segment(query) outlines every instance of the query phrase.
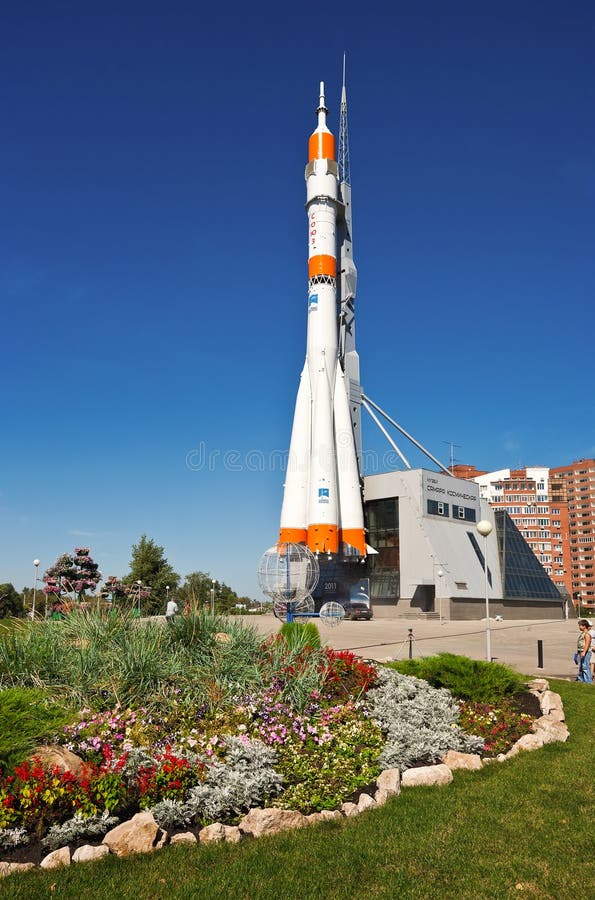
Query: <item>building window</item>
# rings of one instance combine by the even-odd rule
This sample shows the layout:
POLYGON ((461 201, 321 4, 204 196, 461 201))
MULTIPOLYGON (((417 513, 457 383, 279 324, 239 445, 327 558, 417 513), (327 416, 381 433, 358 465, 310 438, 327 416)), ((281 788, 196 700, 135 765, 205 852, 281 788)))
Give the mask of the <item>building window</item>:
POLYGON ((427 502, 427 513, 430 515, 435 515, 445 517, 449 517, 449 504, 441 501, 429 500, 427 502))
POLYGON ((453 517, 465 521, 476 522, 476 513, 475 509, 461 506, 453 505, 453 517))

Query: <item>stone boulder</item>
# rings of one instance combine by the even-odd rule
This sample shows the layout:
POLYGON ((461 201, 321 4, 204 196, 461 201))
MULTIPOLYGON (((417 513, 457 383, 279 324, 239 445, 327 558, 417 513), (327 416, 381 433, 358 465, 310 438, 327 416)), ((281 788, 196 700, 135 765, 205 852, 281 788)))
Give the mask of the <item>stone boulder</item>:
POLYGON ((479 755, 460 752, 452 750, 449 750, 442 758, 442 763, 447 766, 452 770, 464 769, 465 770, 478 770, 482 768, 482 761, 479 755))
POLYGON ((258 837, 265 834, 274 834, 285 830, 302 827, 307 824, 307 818, 302 813, 292 810, 284 810, 276 808, 254 808, 240 821, 239 828, 242 833, 258 837))
POLYGON ((103 839, 103 844, 107 845, 110 851, 120 857, 136 853, 145 853, 150 852, 162 846, 165 841, 166 835, 156 823, 152 813, 145 811, 134 815, 132 819, 117 826, 108 832, 103 839))
POLYGON ((374 797, 377 803, 384 803, 389 797, 399 795, 401 788, 401 776, 399 768, 391 768, 381 772, 376 781, 376 785, 377 789, 374 797))
POLYGON ((324 821, 335 820, 339 820, 344 818, 339 810, 321 810, 323 811, 312 813, 306 817, 309 824, 316 824, 324 821))
POLYGON ((357 806, 358 808, 358 812, 362 812, 368 809, 377 807, 378 805, 373 797, 366 793, 362 793, 359 798, 357 806))
POLYGON ((533 734, 527 734, 521 737, 505 755, 506 760, 507 759, 514 757, 521 751, 529 752, 539 749, 544 745, 544 741, 538 732, 533 734))
POLYGON ((403 774, 402 779, 402 787, 427 786, 442 786, 453 782, 453 776, 450 768, 444 764, 437 765, 419 767, 406 770, 403 774))
POLYGON ((80 847, 75 850, 72 856, 72 863, 88 862, 96 860, 108 855, 109 855, 109 848, 104 844, 96 846, 86 844, 80 847))
POLYGON ((566 742, 569 736, 569 728, 562 722, 557 721, 550 716, 544 716, 534 721, 532 728, 535 733, 541 736, 544 744, 557 741, 566 742))
POLYGON ((171 845, 182 844, 193 844, 197 843, 197 839, 195 835, 191 832, 183 832, 181 833, 175 834, 171 837, 170 841, 171 845))
POLYGON ((218 632, 214 634, 214 640, 222 644, 227 644, 231 643, 231 637, 229 633, 223 632, 218 632))
POLYGON ((231 826, 225 825, 225 841, 229 843, 239 843, 242 839, 242 833, 239 827, 235 826, 231 826))
POLYGON ((13 874, 26 871, 35 868, 35 864, 32 862, 25 863, 9 862, 0 862, 0 878, 13 874))
POLYGON ((544 715, 548 715, 555 710, 563 712, 563 704, 560 695, 552 691, 548 690, 540 695, 541 710, 544 715))
POLYGON ((83 760, 78 756, 65 748, 60 746, 49 745, 38 747, 31 756, 39 760, 42 767, 48 771, 53 771, 57 768, 61 773, 66 772, 71 772, 74 776, 78 778, 83 774, 84 764, 83 760))
POLYGON ((228 826, 221 823, 214 823, 202 829, 199 833, 199 839, 200 843, 223 842, 238 843, 241 839, 241 833, 239 828, 235 826, 228 826))
POLYGON ((221 842, 225 840, 225 827, 222 823, 213 823, 201 829, 199 833, 199 839, 200 843, 221 842))
POLYGON ((66 846, 49 853, 41 862, 40 867, 44 869, 53 869, 61 867, 69 866, 71 862, 70 848, 66 846))
POLYGON ((342 804, 341 811, 345 817, 350 817, 358 815, 359 811, 358 805, 354 803, 350 802, 346 802, 342 804))

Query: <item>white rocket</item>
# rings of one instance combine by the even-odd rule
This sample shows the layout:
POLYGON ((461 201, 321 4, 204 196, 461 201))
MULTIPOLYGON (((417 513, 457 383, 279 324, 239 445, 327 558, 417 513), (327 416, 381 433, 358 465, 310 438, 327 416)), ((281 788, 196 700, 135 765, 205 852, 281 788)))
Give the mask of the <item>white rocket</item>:
MULTIPOLYGON (((359 466, 353 429, 359 418, 359 409, 350 398, 356 395, 359 403, 359 385, 349 384, 344 371, 345 355, 340 346, 340 298, 337 286, 337 223, 339 215, 346 217, 339 189, 338 167, 335 157, 335 139, 327 127, 324 86, 321 82, 317 127, 309 140, 309 161, 306 167, 308 234, 308 313, 306 361, 302 372, 295 408, 281 518, 280 541, 306 544, 312 552, 365 557, 367 551, 359 466)), ((350 233, 342 244, 340 257, 343 281, 347 273, 355 286, 355 268, 350 258, 344 261, 345 247, 351 253, 350 233), (346 274, 344 262, 350 267, 346 274)))

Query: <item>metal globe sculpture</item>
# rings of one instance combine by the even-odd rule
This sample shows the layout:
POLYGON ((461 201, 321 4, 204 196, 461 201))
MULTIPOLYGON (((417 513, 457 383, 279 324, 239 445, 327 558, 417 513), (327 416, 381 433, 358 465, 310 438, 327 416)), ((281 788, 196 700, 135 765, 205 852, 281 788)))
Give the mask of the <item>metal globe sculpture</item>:
POLYGON ((345 616, 345 611, 342 605, 334 601, 329 601, 321 607, 319 616, 324 625, 328 627, 336 627, 342 622, 345 616))
POLYGON ((315 606, 314 600, 309 594, 305 598, 295 601, 290 601, 275 599, 273 602, 273 612, 275 617, 285 622, 288 620, 288 616, 298 614, 301 620, 305 620, 314 614, 315 606))
POLYGON ((275 603, 298 603, 310 595, 318 583, 320 573, 318 559, 307 547, 299 544, 282 542, 268 549, 261 558, 258 569, 258 580, 263 593, 275 603))

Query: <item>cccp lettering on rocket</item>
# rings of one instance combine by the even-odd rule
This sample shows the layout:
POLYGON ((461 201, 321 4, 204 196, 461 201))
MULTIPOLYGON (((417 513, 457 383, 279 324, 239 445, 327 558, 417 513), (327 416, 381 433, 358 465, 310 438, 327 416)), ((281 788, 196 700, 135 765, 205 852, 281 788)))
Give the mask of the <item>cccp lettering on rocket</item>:
POLYGON ((317 126, 308 143, 308 162, 305 170, 308 249, 308 286, 306 359, 301 375, 295 409, 281 517, 280 541, 306 544, 312 552, 335 554, 339 552, 366 554, 363 508, 358 464, 350 413, 346 378, 339 355, 339 325, 337 311, 337 215, 340 196, 334 137, 327 126, 324 87, 321 82, 317 126))

